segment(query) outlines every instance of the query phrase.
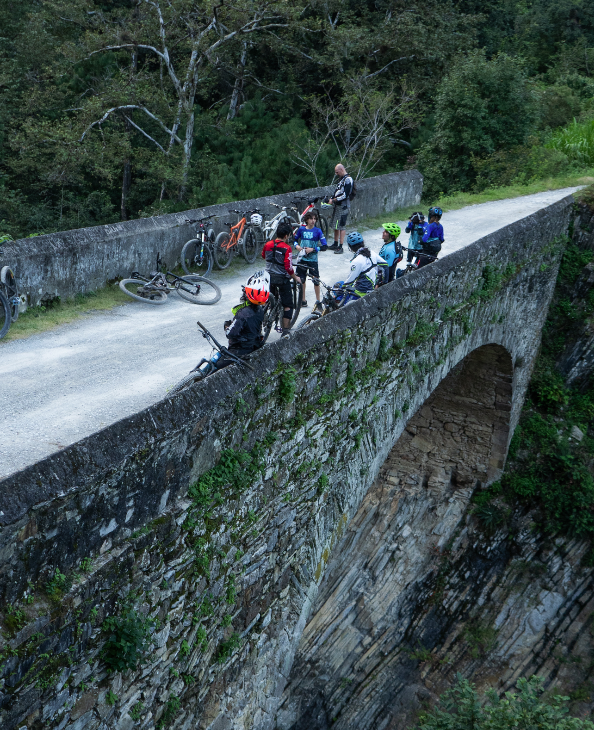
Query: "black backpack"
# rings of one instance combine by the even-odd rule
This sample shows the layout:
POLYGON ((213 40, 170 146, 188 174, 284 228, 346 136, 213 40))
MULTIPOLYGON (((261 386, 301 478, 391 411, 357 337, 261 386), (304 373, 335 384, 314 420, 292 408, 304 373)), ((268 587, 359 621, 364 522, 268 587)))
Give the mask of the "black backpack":
POLYGON ((436 237, 428 239, 423 245, 423 251, 433 256, 437 256, 441 250, 442 245, 440 239, 436 237))

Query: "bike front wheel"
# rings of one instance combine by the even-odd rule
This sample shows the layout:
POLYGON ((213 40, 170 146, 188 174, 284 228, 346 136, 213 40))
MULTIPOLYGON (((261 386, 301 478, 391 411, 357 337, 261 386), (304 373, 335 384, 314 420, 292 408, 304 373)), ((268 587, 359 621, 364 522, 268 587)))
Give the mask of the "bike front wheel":
POLYGON ((0 340, 7 334, 11 324, 11 315, 10 306, 8 300, 1 290, 0 292, 0 340))
POLYGON ((296 330, 301 329, 317 321, 321 318, 321 314, 314 313, 308 316, 301 322, 297 325, 296 330))
POLYGON ((164 304, 167 300, 167 292, 159 289, 150 287, 145 291, 139 293, 139 289, 147 287, 147 282, 137 279, 124 279, 119 282, 119 287, 121 291, 133 299, 145 303, 155 305, 164 304))
POLYGON ((263 342, 266 342, 274 325, 275 325, 278 317, 279 309, 276 298, 273 294, 270 294, 268 301, 265 307, 264 317, 262 325, 263 342))
POLYGON ((181 256, 181 264, 184 271, 189 275, 197 274, 206 277, 212 271, 212 255, 208 243, 200 241, 199 239, 192 239, 186 243, 182 249, 181 256))
POLYGON ((197 370, 191 372, 170 389, 167 395, 172 395, 176 394, 189 387, 195 383, 200 381, 204 379, 207 375, 201 370, 197 370))
POLYGON ((326 218, 319 214, 318 215, 318 226, 322 231, 325 238, 328 239, 329 231, 329 226, 328 222, 326 218))
POLYGON ((231 235, 227 232, 220 232, 216 239, 213 250, 215 262, 219 269, 224 269, 228 267, 233 257, 233 250, 230 245, 231 241, 231 235))
POLYGON ((13 323, 17 320, 19 312, 19 300, 16 279, 12 271, 9 266, 4 266, 0 271, 0 282, 4 288, 4 292, 8 301, 11 314, 11 320, 13 323))
POLYGON ((204 277, 196 275, 189 275, 175 281, 175 288, 178 294, 185 300, 193 304, 202 305, 212 305, 216 303, 221 299, 222 293, 219 287, 212 281, 204 277))
POLYGON ((241 242, 241 253, 247 263, 253 263, 256 259, 258 248, 258 244, 255 232, 248 228, 245 232, 241 242))
POLYGON ((299 315, 302 303, 303 297, 303 289, 302 284, 297 284, 293 279, 291 283, 292 285, 293 307, 293 314, 292 318, 290 322, 290 327, 293 327, 299 315))

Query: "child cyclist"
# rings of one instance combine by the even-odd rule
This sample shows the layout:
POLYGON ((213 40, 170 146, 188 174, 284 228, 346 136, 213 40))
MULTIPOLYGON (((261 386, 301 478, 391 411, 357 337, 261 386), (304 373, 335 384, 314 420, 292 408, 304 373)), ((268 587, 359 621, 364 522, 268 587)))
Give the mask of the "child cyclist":
POLYGON ((444 241, 444 231, 440 220, 443 213, 442 209, 437 207, 431 207, 428 212, 429 223, 421 240, 422 244, 422 251, 419 256, 419 268, 434 261, 441 250, 441 247, 444 241))
POLYGON ((428 227, 422 212, 414 212, 410 217, 405 230, 406 233, 410 233, 407 257, 407 262, 410 263, 417 254, 423 248, 421 239, 425 234, 428 227))
MULTIPOLYGON (((316 226, 317 218, 316 214, 312 212, 308 212, 303 217, 303 223, 295 233, 295 247, 301 253, 296 263, 296 274, 302 280, 303 294, 302 307, 307 307, 306 294, 306 279, 308 274, 319 279, 318 256, 318 252, 328 245, 321 229, 316 226)), ((316 308, 320 303, 321 296, 319 285, 314 283, 314 287, 316 298, 316 308)))
MULTIPOLYGON (((243 358, 262 346, 263 342, 262 333, 262 325, 264 317, 264 305, 268 302, 270 290, 270 278, 267 271, 258 271, 249 278, 244 286, 240 304, 232 308, 234 319, 224 323, 229 345, 229 352, 239 358, 243 358)), ((216 363, 218 369, 233 363, 232 359, 223 357, 216 363)))
POLYGON ((398 277, 399 273, 396 267, 403 257, 403 251, 401 243, 397 239, 401 232, 400 226, 395 223, 384 223, 383 228, 382 239, 384 243, 378 255, 383 258, 387 263, 388 267, 388 277, 387 281, 391 281, 398 277))
POLYGON ((365 246, 364 240, 359 232, 353 231, 345 238, 349 249, 355 254, 351 262, 350 272, 345 282, 339 282, 334 286, 348 287, 354 290, 354 294, 349 294, 344 304, 362 297, 372 291, 378 285, 387 279, 388 264, 382 257, 365 246))

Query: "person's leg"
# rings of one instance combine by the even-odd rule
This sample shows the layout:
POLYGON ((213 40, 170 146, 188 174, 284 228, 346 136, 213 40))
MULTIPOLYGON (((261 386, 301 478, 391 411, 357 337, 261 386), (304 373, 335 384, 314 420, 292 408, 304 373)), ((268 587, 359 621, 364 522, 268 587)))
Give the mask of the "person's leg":
POLYGON ((338 222, 339 242, 338 247, 334 252, 338 254, 343 254, 343 249, 344 241, 346 234, 346 226, 348 218, 348 210, 344 209, 340 215, 338 222))
POLYGON ((296 275, 301 279, 302 285, 302 306, 306 304, 306 286, 307 268, 303 266, 298 266, 296 269, 296 275))
POLYGON ((281 301, 284 309, 284 314, 282 322, 283 334, 286 334, 289 330, 291 326, 291 321, 293 313, 293 293, 291 285, 291 280, 287 279, 279 288, 281 301))

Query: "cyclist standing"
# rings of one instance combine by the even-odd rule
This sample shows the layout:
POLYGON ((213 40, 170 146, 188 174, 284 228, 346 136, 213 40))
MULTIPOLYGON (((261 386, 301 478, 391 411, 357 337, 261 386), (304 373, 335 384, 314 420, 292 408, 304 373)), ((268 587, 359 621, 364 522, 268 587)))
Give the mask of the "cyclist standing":
POLYGON ((334 243, 328 248, 336 254, 342 254, 344 241, 346 233, 346 227, 351 206, 350 202, 355 193, 355 186, 352 178, 347 172, 344 165, 338 163, 335 168, 335 173, 339 180, 333 195, 328 202, 334 205, 333 219, 335 220, 334 243))
POLYGON ((417 251, 420 252, 423 248, 421 240, 425 234, 428 226, 425 222, 424 216, 422 212, 414 212, 410 217, 407 225, 405 229, 405 233, 410 233, 407 257, 407 262, 410 264, 417 251))
POLYGON ((266 270, 270 276, 270 286, 277 290, 284 308, 282 327, 282 336, 288 335, 293 314, 293 295, 291 285, 291 278, 300 286, 301 281, 292 267, 292 248, 290 242, 293 238, 293 228, 289 223, 281 222, 277 227, 275 240, 268 241, 263 247, 262 256, 266 262, 266 270))
POLYGON ((383 271, 387 273, 388 263, 380 256, 366 247, 362 235, 356 231, 349 233, 346 239, 348 247, 355 255, 351 261, 351 269, 346 281, 337 283, 344 287, 351 285, 354 290, 354 295, 350 295, 347 301, 362 297, 372 291, 378 285, 387 280, 387 276, 383 276, 383 271))
POLYGON ((403 259, 403 251, 401 243, 397 239, 401 232, 400 226, 395 223, 385 223, 383 226, 382 240, 385 242, 378 254, 387 262, 388 268, 388 277, 387 281, 391 281, 398 277, 397 264, 403 259))
MULTIPOLYGON (((308 212, 303 217, 304 224, 295 233, 295 240, 296 248, 304 254, 297 260, 296 271, 297 275, 303 283, 303 294, 302 307, 307 307, 306 294, 306 279, 308 274, 319 279, 318 252, 324 247, 328 245, 321 229, 315 226, 317 219, 316 213, 308 212)), ((316 297, 316 305, 320 304, 321 295, 319 284, 314 284, 314 288, 316 297)))
POLYGON ((441 250, 441 247, 444 241, 444 231, 440 221, 443 212, 441 208, 435 207, 431 207, 428 212, 429 223, 421 240, 422 244, 422 252, 419 256, 419 268, 434 261, 441 250))

